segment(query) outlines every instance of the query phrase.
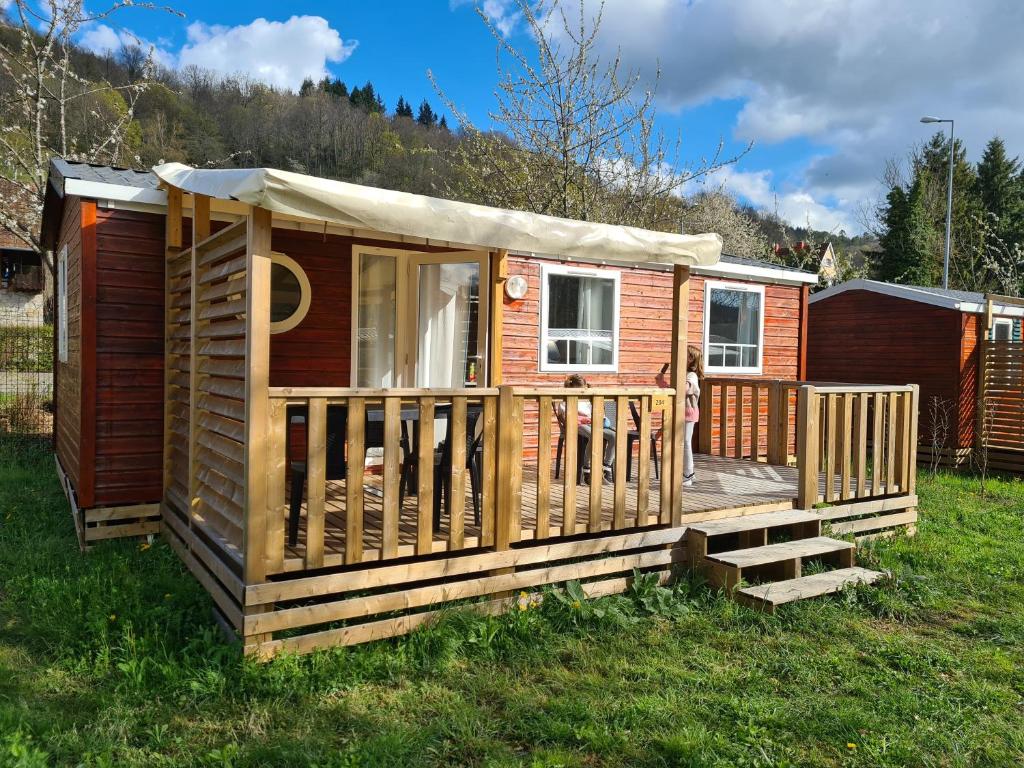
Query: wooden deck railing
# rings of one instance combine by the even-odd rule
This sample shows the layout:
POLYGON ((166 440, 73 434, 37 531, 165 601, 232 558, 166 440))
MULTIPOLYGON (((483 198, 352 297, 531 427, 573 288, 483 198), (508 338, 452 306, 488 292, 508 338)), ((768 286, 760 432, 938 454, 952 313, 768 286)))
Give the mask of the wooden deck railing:
MULTIPOLYGON (((653 503, 651 434, 661 427, 666 433, 661 446, 671 446, 672 389, 642 388, 569 389, 503 386, 499 388, 433 389, 270 388, 267 562, 270 574, 284 570, 286 559, 300 558, 303 569, 483 547, 505 550, 523 538, 542 539, 606 530, 623 530, 671 522, 672 486, 662 482, 653 503), (581 403, 588 403, 601 432, 602 415, 608 402, 615 404, 613 477, 603 477, 603 439, 590 440, 588 457, 578 455, 582 440, 577 438, 581 403), (332 485, 336 498, 330 499, 328 471, 328 413, 330 408, 345 408, 343 445, 332 446, 336 464, 342 451, 344 490, 332 485), (293 501, 287 492, 289 475, 306 486, 303 523, 294 546, 288 543, 288 522, 293 501), (474 451, 480 515, 468 536, 469 451, 474 451), (289 422, 298 408, 303 415, 305 448, 298 457, 289 452, 289 422), (367 426, 375 424, 380 470, 368 465, 367 426), (435 484, 450 483, 450 495, 440 515, 435 484), (631 449, 639 453, 632 480, 626 474, 631 449), (560 465, 555 468, 559 430, 564 436, 560 465), (578 482, 584 464, 597 469, 578 482), (410 490, 410 461, 415 467, 415 487, 410 490), (380 471, 380 479, 371 482, 368 473, 380 471), (635 424, 630 405, 636 409, 639 424, 635 424), (329 529, 343 525, 343 535, 329 529), (524 515, 524 492, 530 498, 524 515)), ((661 456, 663 471, 670 472, 671 455, 661 456)))
POLYGON ((831 503, 850 500, 913 494, 916 486, 916 462, 918 419, 918 389, 917 385, 897 386, 805 385, 798 389, 798 460, 799 470, 798 507, 810 508, 820 501, 831 503))
POLYGON ((701 393, 698 449, 707 454, 760 461, 778 465, 787 465, 796 450, 796 392, 802 383, 798 381, 718 377, 707 377, 703 383, 701 393))

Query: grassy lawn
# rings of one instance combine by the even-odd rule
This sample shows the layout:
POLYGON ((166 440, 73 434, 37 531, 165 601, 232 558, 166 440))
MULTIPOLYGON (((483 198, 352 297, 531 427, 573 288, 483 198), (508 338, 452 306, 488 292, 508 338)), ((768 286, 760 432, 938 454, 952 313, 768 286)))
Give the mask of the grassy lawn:
POLYGON ((223 644, 210 616, 210 601, 165 544, 111 543, 79 556, 69 515, 47 454, 6 452, 0 464, 0 765, 88 765, 331 766, 520 765, 524 766, 1017 765, 1024 763, 1024 482, 996 479, 982 499, 976 479, 952 475, 921 479, 922 519, 917 538, 888 541, 860 554, 862 563, 892 569, 893 581, 763 615, 736 606, 693 582, 575 607, 548 598, 542 607, 489 619, 454 613, 438 625, 402 639, 256 666, 240 660, 236 650, 223 644))

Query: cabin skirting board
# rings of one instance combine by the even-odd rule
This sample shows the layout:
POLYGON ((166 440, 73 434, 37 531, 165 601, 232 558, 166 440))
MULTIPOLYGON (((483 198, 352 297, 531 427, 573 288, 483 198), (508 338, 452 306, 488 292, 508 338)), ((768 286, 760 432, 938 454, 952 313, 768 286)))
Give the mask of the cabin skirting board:
POLYGON ((55 453, 55 462, 58 479, 68 501, 81 552, 87 552, 93 543, 100 541, 157 534, 160 530, 160 505, 153 503, 83 509, 79 507, 75 490, 59 459, 55 453))
POLYGON ((831 506, 818 508, 814 510, 829 528, 832 535, 853 535, 858 543, 891 536, 901 532, 907 535, 914 535, 916 531, 918 497, 914 494, 879 498, 866 501, 835 504, 831 506))
MULTIPOLYGON (((283 653, 300 654, 331 647, 356 644, 403 635, 434 621, 455 607, 494 614, 519 607, 527 610, 541 589, 577 580, 589 598, 627 591, 635 571, 656 573, 661 583, 667 582, 676 566, 687 566, 686 523, 676 528, 649 528, 586 534, 559 541, 525 541, 505 551, 464 550, 456 554, 401 558, 318 570, 280 574, 265 583, 243 584, 239 557, 226 551, 174 507, 167 506, 161 522, 166 540, 214 600, 217 622, 240 638, 246 654, 265 661, 283 653)), ((825 507, 817 510, 836 533, 853 534, 859 541, 912 530, 917 518, 917 496, 904 495, 825 507)), ((733 510, 733 517, 767 511, 759 507, 733 510)), ((699 517, 729 516, 719 513, 699 517)))

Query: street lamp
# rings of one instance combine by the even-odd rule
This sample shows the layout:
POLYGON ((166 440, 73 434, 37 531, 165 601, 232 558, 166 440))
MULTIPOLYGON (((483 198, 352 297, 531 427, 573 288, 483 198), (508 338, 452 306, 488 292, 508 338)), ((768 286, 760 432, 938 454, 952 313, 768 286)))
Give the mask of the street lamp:
POLYGON ((950 123, 950 149, 947 194, 946 228, 945 243, 945 250, 943 274, 943 288, 948 290, 951 243, 951 225, 954 155, 954 121, 950 119, 945 119, 929 116, 920 118, 920 123, 950 123))

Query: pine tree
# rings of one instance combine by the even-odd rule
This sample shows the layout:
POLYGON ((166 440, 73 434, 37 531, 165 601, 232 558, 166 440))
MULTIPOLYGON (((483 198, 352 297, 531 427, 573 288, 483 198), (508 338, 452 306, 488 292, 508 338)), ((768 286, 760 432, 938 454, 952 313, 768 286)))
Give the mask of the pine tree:
POLYGON ((445 131, 449 130, 445 115, 442 115, 438 124, 439 128, 445 131))
POLYGON ((995 218, 995 232, 1010 245, 1021 242, 1024 229, 1024 189, 1021 179, 1021 161, 1018 157, 1011 158, 1007 155, 1004 143, 1000 138, 995 137, 988 142, 982 158, 977 167, 977 181, 979 198, 986 212, 995 218))
POLYGON ((411 105, 405 101, 403 96, 400 96, 397 103, 395 111, 395 116, 400 117, 413 118, 413 111, 411 105))
POLYGON ((925 194, 925 181, 919 176, 908 191, 899 186, 892 187, 888 195, 884 215, 885 231, 880 242, 883 252, 879 263, 878 276, 884 281, 915 285, 935 285, 940 281, 942 268, 941 256, 937 253, 935 231, 924 202, 925 194))
POLYGON ((308 96, 313 92, 315 85, 312 79, 307 77, 303 81, 300 86, 299 93, 300 98, 308 96))
POLYGON ((420 105, 416 120, 419 125, 426 127, 432 127, 436 125, 437 121, 437 116, 426 99, 424 99, 420 105))

